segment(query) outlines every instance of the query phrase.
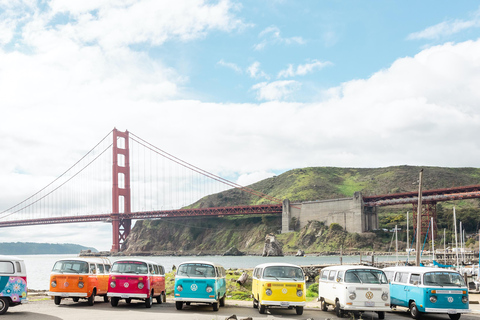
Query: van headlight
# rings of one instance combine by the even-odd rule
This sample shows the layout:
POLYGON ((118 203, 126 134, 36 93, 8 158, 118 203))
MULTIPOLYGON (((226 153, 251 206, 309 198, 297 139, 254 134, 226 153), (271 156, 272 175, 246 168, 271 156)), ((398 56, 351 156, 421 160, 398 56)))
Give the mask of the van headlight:
POLYGON ((267 289, 266 291, 266 295, 268 296, 272 295, 272 290, 271 289, 267 289))
POLYGON ((113 288, 117 287, 116 286, 116 282, 115 281, 111 281, 110 283, 110 287, 113 288))
POLYGON ((80 281, 78 284, 78 286, 80 289, 84 287, 84 282, 80 281))
POLYGON ((349 294, 349 298, 350 300, 354 300, 356 297, 356 293, 354 292, 350 292, 349 294))
POLYGON ((51 284, 52 287, 55 288, 57 284, 56 281, 52 281, 51 284))
POLYGON ((138 289, 143 289, 144 287, 144 283, 143 282, 139 282, 137 285, 138 289))
POLYGON ((301 290, 297 290, 296 294, 298 297, 302 297, 303 293, 303 291, 301 290))
POLYGON ((178 292, 181 292, 183 289, 184 288, 180 285, 178 285, 176 289, 177 289, 178 292))
POLYGON ((388 292, 383 292, 381 298, 383 299, 381 300, 387 301, 389 297, 389 296, 388 292))
POLYGON ((207 293, 211 293, 213 290, 213 288, 209 286, 206 288, 206 291, 207 293))
POLYGON ((467 296, 463 296, 462 298, 462 302, 465 303, 469 302, 468 301, 468 297, 467 296))
POLYGON ((429 300, 431 300, 429 301, 433 303, 437 302, 437 297, 435 296, 430 296, 429 300))

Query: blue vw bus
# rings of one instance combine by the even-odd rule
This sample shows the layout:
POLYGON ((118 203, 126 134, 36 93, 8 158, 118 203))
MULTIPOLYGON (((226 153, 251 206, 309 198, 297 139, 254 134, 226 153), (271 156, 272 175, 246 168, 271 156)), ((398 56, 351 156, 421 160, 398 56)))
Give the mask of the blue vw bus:
POLYGON ((202 303, 211 304, 214 311, 218 311, 219 306, 225 306, 226 288, 226 274, 225 270, 221 265, 205 261, 188 261, 180 264, 176 272, 174 290, 174 299, 177 310, 181 310, 184 303, 188 305, 192 303, 202 303))
POLYGON ((409 308, 410 314, 414 319, 419 319, 423 313, 443 313, 448 314, 451 320, 458 320, 462 313, 470 313, 469 306, 468 290, 463 278, 459 273, 452 270, 438 268, 418 267, 405 267, 388 267, 383 269, 390 283, 391 307, 399 306, 409 308))

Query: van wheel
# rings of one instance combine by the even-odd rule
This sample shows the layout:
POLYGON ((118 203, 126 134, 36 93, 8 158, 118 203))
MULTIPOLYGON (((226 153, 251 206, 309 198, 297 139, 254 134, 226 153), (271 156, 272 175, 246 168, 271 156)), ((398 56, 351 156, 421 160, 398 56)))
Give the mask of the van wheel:
POLYGON ((225 294, 219 301, 219 305, 220 307, 224 307, 225 305, 225 298, 226 300, 225 296, 225 294))
POLYGON ((214 311, 218 311, 219 309, 219 304, 220 303, 216 302, 212 304, 213 310, 214 311))
POLYGON ((338 318, 342 318, 344 315, 344 314, 343 310, 341 310, 339 301, 337 300, 336 299, 335 307, 335 311, 336 315, 338 318))
POLYGON ((153 303, 153 297, 151 293, 150 296, 151 297, 146 298, 145 301, 145 307, 147 308, 151 308, 153 303))
POLYGON ((177 310, 182 310, 183 304, 184 303, 180 301, 176 301, 175 304, 177 310))
POLYGON ((258 307, 258 303, 256 299, 254 297, 253 300, 253 308, 257 308, 258 307))
POLYGON ((103 298, 104 302, 108 303, 109 301, 109 297, 106 295, 104 295, 103 298))
POLYGON ((296 314, 298 315, 302 315, 303 313, 303 308, 304 310, 303 306, 296 306, 296 314))
POLYGON ((378 314, 378 319, 382 320, 385 319, 385 312, 381 311, 382 312, 377 312, 378 314))
POLYGON ((55 295, 54 300, 55 305, 60 305, 61 301, 61 297, 60 296, 56 296, 55 295))
POLYGON ((125 300, 127 304, 130 304, 131 302, 131 298, 126 298, 125 300))
POLYGON ((95 299, 96 291, 94 290, 91 295, 92 296, 88 297, 88 301, 87 301, 89 306, 93 306, 95 301, 95 299))
POLYGON ((78 302, 79 300, 79 298, 78 297, 74 297, 73 299, 72 297, 73 302, 78 302))
POLYGON ((119 298, 117 297, 112 297, 110 303, 111 301, 111 306, 114 307, 116 307, 117 306, 119 302, 119 298))
POLYGON ((0 298, 0 315, 2 315, 6 313, 9 307, 9 300, 5 298, 0 298))
POLYGON ((161 293, 160 295, 156 297, 157 302, 158 304, 162 304, 163 300, 162 302, 163 298, 163 294, 161 293))
POLYGON ((449 314, 450 319, 453 320, 459 320, 461 316, 461 314, 459 313, 455 314, 449 314))
POLYGON ((410 305, 410 314, 413 319, 420 319, 421 317, 421 313, 418 309, 415 302, 411 302, 410 305))
POLYGON ((265 314, 266 310, 266 306, 265 305, 261 305, 259 301, 258 305, 258 309, 260 314, 265 314))
POLYGON ((324 311, 328 311, 328 306, 325 301, 326 300, 321 300, 321 310, 324 311))

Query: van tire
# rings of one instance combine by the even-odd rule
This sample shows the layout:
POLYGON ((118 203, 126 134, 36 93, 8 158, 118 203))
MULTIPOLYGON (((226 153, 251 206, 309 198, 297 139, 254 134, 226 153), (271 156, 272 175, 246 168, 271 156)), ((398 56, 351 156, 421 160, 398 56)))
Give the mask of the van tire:
POLYGON ((74 297, 73 299, 72 297, 73 302, 78 302, 79 300, 79 298, 78 297, 74 297))
POLYGON ((376 313, 378 313, 378 319, 382 320, 385 319, 385 313, 384 311, 380 311, 376 313))
POLYGON ((6 298, 0 298, 0 315, 2 315, 6 313, 9 307, 9 300, 6 298))
POLYGON ((420 319, 421 317, 421 313, 418 309, 415 302, 412 301, 410 304, 409 308, 410 310, 410 314, 413 319, 420 319))
POLYGON ((225 298, 226 300, 225 294, 219 301, 219 305, 220 307, 224 307, 225 305, 225 298))
POLYGON ((213 310, 214 311, 218 311, 219 309, 219 304, 220 303, 216 302, 212 304, 213 310))
POLYGON ((108 303, 109 301, 109 297, 105 294, 103 297, 104 302, 108 303))
POLYGON ((303 313, 303 308, 304 310, 303 306, 296 306, 296 314, 298 315, 302 315, 303 313))
POLYGON ((183 304, 183 302, 181 301, 176 301, 175 304, 177 310, 182 310, 183 304))
POLYGON ((266 310, 266 306, 265 305, 261 305, 259 301, 258 305, 258 309, 260 314, 265 314, 266 310))
POLYGON ((94 305, 96 292, 94 289, 92 293, 90 296, 87 301, 89 306, 93 306, 94 305))
POLYGON ((59 296, 54 296, 54 301, 55 305, 60 305, 61 301, 61 297, 59 296))
POLYGON ((153 303, 153 297, 151 293, 150 296, 145 299, 145 307, 147 308, 151 308, 153 303))
POLYGON ((449 314, 450 319, 453 320, 459 320, 461 316, 461 314, 459 313, 455 314, 449 314))
POLYGON ((343 318, 344 314, 343 310, 340 307, 340 305, 339 300, 336 300, 335 305, 335 312, 337 317, 339 318, 343 318))
POLYGON ((253 299, 253 308, 257 309, 256 308, 258 307, 258 303, 256 299, 254 297, 253 299))
POLYGON ((127 304, 130 304, 132 299, 130 298, 126 298, 125 300, 127 304))
POLYGON ((114 307, 118 306, 119 300, 119 298, 117 297, 112 297, 110 302, 112 307, 114 307))
POLYGON ((156 297, 156 300, 158 304, 162 304, 163 300, 162 302, 163 298, 163 293, 160 294, 160 295, 156 297))
POLYGON ((322 299, 321 302, 321 310, 324 311, 328 311, 328 306, 325 301, 325 300, 322 299))

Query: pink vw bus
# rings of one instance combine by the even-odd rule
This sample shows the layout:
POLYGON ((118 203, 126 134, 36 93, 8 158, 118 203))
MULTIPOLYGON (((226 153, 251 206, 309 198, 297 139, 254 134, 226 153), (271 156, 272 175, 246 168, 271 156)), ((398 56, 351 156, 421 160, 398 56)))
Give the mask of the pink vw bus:
POLYGON ((109 279, 108 297, 111 297, 111 305, 114 307, 118 305, 120 299, 125 299, 126 303, 130 303, 132 299, 144 300, 146 308, 151 308, 153 302, 153 298, 156 298, 159 304, 166 301, 165 278, 165 274, 164 267, 152 261, 140 259, 121 259, 113 263, 109 279))

